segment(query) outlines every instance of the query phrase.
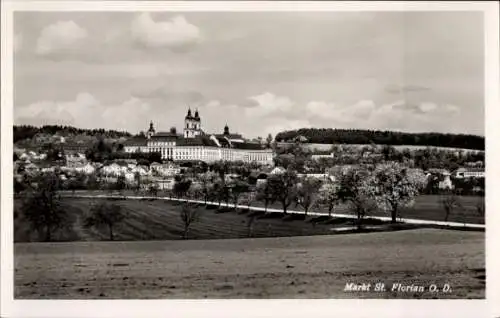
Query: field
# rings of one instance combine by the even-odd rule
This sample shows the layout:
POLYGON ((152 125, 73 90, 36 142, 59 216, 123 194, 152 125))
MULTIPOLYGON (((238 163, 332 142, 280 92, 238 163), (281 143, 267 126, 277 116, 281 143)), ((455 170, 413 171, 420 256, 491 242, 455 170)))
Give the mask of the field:
MULTIPOLYGON (((209 210, 201 206, 201 217, 199 221, 193 224, 189 235, 191 239, 205 239, 261 237, 316 235, 333 234, 332 228, 352 226, 354 220, 342 218, 335 218, 326 222, 317 223, 312 222, 316 217, 310 216, 304 220, 303 212, 299 211, 284 220, 282 213, 272 213, 264 217, 256 218, 250 226, 252 211, 244 213, 235 211, 220 213, 215 210, 209 210)), ((180 216, 180 205, 164 200, 130 200, 117 200, 108 202, 120 205, 127 216, 122 224, 118 225, 114 230, 116 240, 164 240, 181 239, 183 226, 180 216)), ((91 229, 86 229, 82 226, 84 217, 88 213, 90 206, 106 199, 68 198, 63 198, 63 206, 69 213, 70 217, 73 221, 71 226, 57 233, 56 240, 69 241, 92 241, 108 239, 108 232, 107 228, 91 229)), ((439 205, 439 198, 435 196, 421 196, 413 208, 402 211, 402 217, 443 221, 444 213, 439 205)), ((449 221, 476 223, 484 223, 484 219, 475 213, 473 209, 475 203, 484 198, 476 197, 462 197, 464 210, 451 215, 449 221)), ((37 233, 31 230, 23 220, 15 219, 15 242, 37 241, 37 233)), ((383 226, 385 222, 369 219, 365 223, 372 226, 383 226)), ((340 207, 334 212, 341 213, 351 213, 344 207, 340 207)), ((412 226, 403 226, 399 225, 398 228, 411 228, 412 226)), ((388 215, 379 211, 376 215, 388 215)), ((19 207, 19 201, 16 201, 16 207, 19 207)))
POLYGON ((45 299, 188 298, 485 298, 485 273, 484 232, 449 231, 432 229, 417 229, 404 231, 376 233, 295 237, 208 240, 121 242, 15 243, 15 298, 32 299, 45 299), (372 283, 371 292, 344 292, 346 283, 372 283), (391 291, 393 283, 426 287, 422 292, 391 291), (451 289, 447 292, 429 293, 429 284, 436 284, 440 290, 447 283, 451 289), (374 292, 373 285, 380 282, 385 283, 386 291, 374 292))

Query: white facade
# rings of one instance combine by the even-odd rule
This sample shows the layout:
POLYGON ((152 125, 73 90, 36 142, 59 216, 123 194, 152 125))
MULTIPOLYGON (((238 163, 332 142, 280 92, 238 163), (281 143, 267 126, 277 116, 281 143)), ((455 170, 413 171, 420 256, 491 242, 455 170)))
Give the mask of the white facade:
POLYGON ((226 124, 223 135, 205 135, 201 129, 201 120, 197 110, 193 117, 190 109, 185 119, 183 137, 179 136, 173 131, 166 133, 148 134, 155 132, 152 122, 146 139, 139 140, 135 143, 132 141, 124 147, 125 152, 130 153, 141 152, 160 153, 162 159, 176 161, 195 161, 212 162, 221 160, 230 161, 256 162, 260 164, 268 165, 272 165, 274 155, 272 149, 264 149, 254 145, 245 143, 244 139, 239 135, 229 134, 229 129, 226 124))

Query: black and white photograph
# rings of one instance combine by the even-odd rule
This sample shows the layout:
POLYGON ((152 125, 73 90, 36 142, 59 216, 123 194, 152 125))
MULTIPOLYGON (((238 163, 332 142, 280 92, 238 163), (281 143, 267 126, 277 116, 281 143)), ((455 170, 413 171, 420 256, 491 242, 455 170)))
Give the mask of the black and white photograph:
MULTIPOLYGON (((362 10, 318 10, 282 9, 250 10, 202 10, 210 6, 209 0, 197 9, 182 10, 157 1, 154 11, 137 3, 136 9, 76 10, 12 10, 8 35, 2 34, 2 65, 4 61, 4 37, 10 36, 10 98, 2 101, 2 134, 10 137, 2 140, 2 241, 10 241, 12 267, 9 271, 13 303, 19 300, 180 300, 276 299, 487 300, 486 216, 497 211, 486 199, 494 196, 488 164, 498 164, 486 157, 486 127, 496 122, 487 116, 488 92, 485 4, 475 10, 399 10, 362 10)), ((498 10, 498 2, 486 7, 498 10)))

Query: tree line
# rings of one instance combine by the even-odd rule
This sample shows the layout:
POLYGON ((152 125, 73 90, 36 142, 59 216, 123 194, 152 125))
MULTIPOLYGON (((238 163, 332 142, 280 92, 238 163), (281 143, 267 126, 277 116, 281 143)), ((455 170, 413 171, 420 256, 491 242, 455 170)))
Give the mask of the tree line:
POLYGON ((480 150, 485 150, 485 142, 484 137, 475 135, 465 134, 424 133, 411 133, 388 131, 349 129, 302 128, 302 129, 279 132, 275 137, 275 142, 292 142, 301 136, 306 137, 308 143, 329 144, 367 144, 396 145, 429 146, 460 148, 480 150))
POLYGON ((39 134, 43 134, 52 135, 59 134, 64 136, 73 135, 77 135, 100 136, 107 138, 112 138, 114 139, 124 137, 129 137, 132 135, 125 131, 110 130, 102 129, 88 129, 78 128, 70 126, 60 125, 46 125, 38 127, 30 125, 14 125, 13 132, 14 142, 16 142, 27 139, 30 139, 39 134))

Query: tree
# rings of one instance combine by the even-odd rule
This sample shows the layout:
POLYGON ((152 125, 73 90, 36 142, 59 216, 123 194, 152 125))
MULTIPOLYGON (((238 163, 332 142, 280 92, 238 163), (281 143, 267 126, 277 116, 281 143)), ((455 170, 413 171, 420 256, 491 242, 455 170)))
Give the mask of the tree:
POLYGON ((444 221, 447 222, 449 218, 450 215, 453 214, 454 210, 462 207, 459 197, 454 193, 452 192, 441 198, 440 202, 444 210, 445 214, 445 216, 444 221))
POLYGON ((14 192, 15 194, 19 194, 20 193, 26 189, 26 185, 22 182, 20 182, 15 176, 13 180, 14 188, 14 192))
POLYGON ((173 192, 176 196, 180 198, 185 196, 187 193, 192 183, 193 182, 189 179, 181 178, 177 180, 176 180, 173 187, 173 192))
POLYGON ((309 178, 304 178, 297 186, 298 189, 297 194, 297 205, 303 206, 306 217, 310 208, 317 203, 317 199, 318 191, 321 186, 321 181, 315 178, 309 178))
POLYGON ((273 138, 271 134, 269 133, 266 139, 266 146, 267 148, 271 148, 272 146, 273 138))
POLYGON ((188 239, 188 234, 192 223, 199 221, 200 215, 200 210, 193 206, 188 203, 185 203, 182 207, 180 212, 180 216, 181 220, 182 221, 184 226, 183 239, 188 239))
POLYGON ((114 190, 118 191, 121 195, 122 191, 126 188, 126 179, 124 174, 120 174, 117 178, 117 180, 114 185, 114 190))
POLYGON ((155 198, 158 194, 159 189, 157 184, 156 183, 152 183, 149 187, 148 192, 149 190, 150 195, 155 196, 155 198))
POLYGON ((239 199, 242 195, 250 190, 250 186, 247 182, 240 180, 237 180, 233 181, 229 184, 230 190, 230 191, 233 201, 235 209, 238 205, 239 199))
POLYGON ((326 205, 328 210, 328 214, 330 218, 334 208, 340 200, 339 193, 339 186, 336 182, 328 181, 322 185, 318 192, 318 203, 321 204, 326 205))
POLYGON ((271 190, 272 195, 275 200, 281 203, 283 209, 283 213, 287 215, 287 209, 291 203, 295 202, 297 195, 297 185, 298 179, 296 173, 290 170, 288 170, 283 173, 269 176, 267 181, 271 190))
POLYGON ((136 191, 139 191, 141 187, 141 175, 139 171, 137 171, 134 173, 134 177, 136 184, 136 191))
POLYGON ((415 198, 425 186, 426 178, 422 171, 417 169, 408 169, 399 163, 391 162, 391 163, 378 164, 368 180, 368 188, 370 196, 374 197, 376 202, 379 207, 390 211, 391 215, 391 221, 395 224, 401 208, 413 204, 415 198))
POLYGON ((355 213, 357 217, 357 225, 358 229, 361 229, 363 220, 367 213, 373 209, 372 199, 370 195, 369 187, 367 182, 371 172, 365 167, 361 167, 357 168, 350 168, 338 174, 339 180, 339 184, 338 195, 341 201, 346 202, 350 205, 350 207, 355 213))
POLYGON ((85 228, 89 228, 93 227, 98 228, 104 226, 108 228, 109 234, 109 240, 114 241, 114 234, 113 229, 118 224, 124 220, 126 216, 121 210, 121 206, 114 204, 108 204, 104 202, 95 205, 91 207, 91 214, 85 218, 84 225, 85 228))
POLYGON ((485 216, 485 201, 481 199, 481 200, 478 201, 475 206, 476 212, 478 215, 484 218, 485 216))
POLYGON ((54 232, 66 225, 69 219, 66 210, 61 207, 60 197, 57 193, 59 186, 59 180, 55 174, 46 174, 41 177, 36 188, 33 188, 22 205, 23 214, 30 223, 33 228, 38 232, 41 237, 43 236, 45 241, 51 241, 54 232))
POLYGON ((216 176, 214 173, 210 172, 204 172, 206 173, 200 175, 199 178, 201 185, 201 192, 203 196, 205 203, 206 206, 208 199, 213 191, 213 185, 215 181, 216 176))
POLYGON ((259 184, 257 187, 256 200, 263 202, 264 204, 265 209, 265 213, 267 213, 267 209, 269 204, 273 202, 274 198, 274 196, 271 188, 268 182, 264 182, 266 183, 259 184))

